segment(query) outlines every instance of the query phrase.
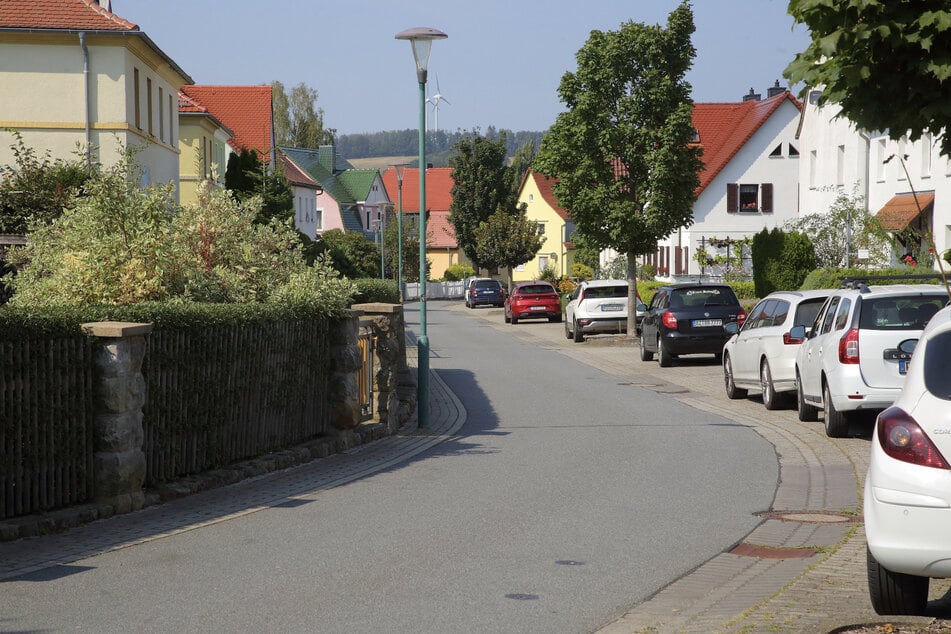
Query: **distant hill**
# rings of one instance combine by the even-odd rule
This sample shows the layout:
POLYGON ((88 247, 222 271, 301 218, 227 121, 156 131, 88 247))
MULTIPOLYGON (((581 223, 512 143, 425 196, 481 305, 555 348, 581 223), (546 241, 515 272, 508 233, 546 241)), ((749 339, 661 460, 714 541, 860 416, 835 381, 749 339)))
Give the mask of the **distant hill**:
POLYGON ((347 158, 346 160, 356 168, 361 169, 378 169, 383 170, 393 165, 403 163, 410 165, 415 167, 418 158, 418 154, 410 156, 369 157, 367 158, 347 158))
MULTIPOLYGON (((341 135, 336 140, 336 149, 339 155, 355 166, 364 159, 374 159, 378 161, 391 161, 382 167, 398 162, 407 162, 415 164, 418 154, 418 129, 406 129, 395 131, 341 135)), ((470 135, 469 131, 444 132, 431 132, 427 135, 427 162, 437 166, 446 166, 454 146, 460 139, 470 135)), ((529 141, 534 143, 537 149, 545 132, 497 130, 491 125, 483 136, 491 140, 497 140, 503 131, 506 136, 507 156, 513 156, 517 148, 529 141)), ((374 163, 368 167, 381 167, 374 163)))

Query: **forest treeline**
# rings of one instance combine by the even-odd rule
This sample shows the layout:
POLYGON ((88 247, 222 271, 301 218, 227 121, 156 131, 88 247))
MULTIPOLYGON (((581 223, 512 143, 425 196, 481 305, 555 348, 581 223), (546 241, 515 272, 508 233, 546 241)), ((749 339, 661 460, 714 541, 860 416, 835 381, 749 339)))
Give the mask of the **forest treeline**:
MULTIPOLYGON (((356 159, 383 156, 405 156, 418 154, 418 130, 414 128, 402 130, 340 135, 336 139, 337 153, 348 159, 356 159)), ((537 150, 545 131, 523 131, 499 130, 490 125, 482 136, 492 141, 498 140, 505 133, 507 156, 513 156, 517 148, 528 142, 533 142, 537 150)), ((430 155, 428 162, 433 162, 433 158, 449 153, 460 139, 474 135, 472 131, 448 131, 440 130, 427 132, 427 151, 430 155)))

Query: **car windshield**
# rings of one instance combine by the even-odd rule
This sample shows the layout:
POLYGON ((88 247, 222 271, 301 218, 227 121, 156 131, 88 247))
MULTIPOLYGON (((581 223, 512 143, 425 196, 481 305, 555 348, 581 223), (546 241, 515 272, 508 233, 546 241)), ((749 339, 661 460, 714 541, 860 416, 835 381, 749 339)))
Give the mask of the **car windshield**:
POLYGON ((585 289, 584 294, 584 299, 611 298, 627 298, 628 294, 627 286, 621 285, 613 286, 592 286, 585 289))
POLYGON ((926 390, 940 399, 951 400, 951 372, 948 372, 947 359, 951 357, 951 332, 946 331, 936 335, 929 340, 926 345, 923 372, 926 390))
POLYGON ((923 329, 929 319, 942 306, 945 299, 941 297, 915 296, 889 296, 891 297, 868 298, 863 300, 859 325, 860 329, 881 330, 894 330, 923 329))
POLYGON ((528 285, 521 288, 519 292, 522 294, 537 294, 552 293, 554 292, 553 288, 549 285, 528 285))
POLYGON ((693 288, 682 288, 673 290, 670 304, 672 308, 684 307, 688 308, 718 305, 739 305, 738 300, 730 287, 695 287, 693 288))

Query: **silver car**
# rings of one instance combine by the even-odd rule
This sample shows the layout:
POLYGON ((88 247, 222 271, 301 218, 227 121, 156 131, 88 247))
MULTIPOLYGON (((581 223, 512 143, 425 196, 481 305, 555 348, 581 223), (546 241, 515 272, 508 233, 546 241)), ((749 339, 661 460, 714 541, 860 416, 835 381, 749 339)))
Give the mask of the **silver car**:
MULTIPOLYGON (((570 295, 565 308, 565 336, 579 343, 583 341, 586 335, 595 334, 618 334, 626 332, 628 311, 628 282, 624 280, 593 280, 581 282, 570 295)), ((637 325, 643 317, 646 307, 637 296, 637 303, 635 316, 637 325)))

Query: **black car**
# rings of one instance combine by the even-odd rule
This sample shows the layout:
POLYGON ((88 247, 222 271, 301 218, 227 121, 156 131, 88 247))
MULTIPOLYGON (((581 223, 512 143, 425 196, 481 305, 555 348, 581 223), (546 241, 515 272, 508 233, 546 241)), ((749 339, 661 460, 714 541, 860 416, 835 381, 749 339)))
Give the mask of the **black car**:
POLYGON ((474 308, 481 304, 485 304, 499 307, 503 307, 505 299, 505 293, 501 283, 497 280, 490 278, 476 278, 469 281, 468 285, 465 292, 465 305, 469 308, 474 308))
POLYGON ((708 353, 720 358, 725 343, 731 336, 723 327, 726 323, 737 322, 742 325, 746 318, 746 312, 741 306, 732 288, 726 284, 684 283, 661 287, 654 295, 641 325, 640 343, 641 361, 650 361, 657 353, 661 367, 670 366, 676 357, 683 354, 708 353))

